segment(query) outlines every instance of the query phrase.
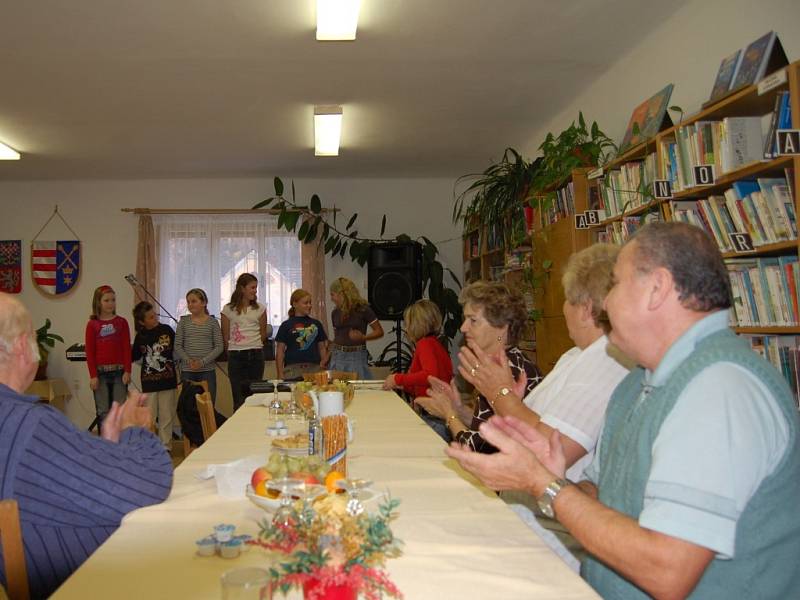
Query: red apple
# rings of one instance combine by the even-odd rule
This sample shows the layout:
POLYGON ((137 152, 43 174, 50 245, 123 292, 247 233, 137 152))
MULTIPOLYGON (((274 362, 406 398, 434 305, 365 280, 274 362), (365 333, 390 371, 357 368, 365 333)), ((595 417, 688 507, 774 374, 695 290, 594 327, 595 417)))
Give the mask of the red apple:
POLYGON ((298 479, 308 484, 320 484, 319 480, 311 473, 307 471, 295 471, 297 472, 290 473, 289 477, 294 479, 298 479))
POLYGON ((272 474, 264 467, 258 467, 253 473, 251 477, 251 487, 255 490, 258 484, 262 481, 266 481, 272 478, 272 474))

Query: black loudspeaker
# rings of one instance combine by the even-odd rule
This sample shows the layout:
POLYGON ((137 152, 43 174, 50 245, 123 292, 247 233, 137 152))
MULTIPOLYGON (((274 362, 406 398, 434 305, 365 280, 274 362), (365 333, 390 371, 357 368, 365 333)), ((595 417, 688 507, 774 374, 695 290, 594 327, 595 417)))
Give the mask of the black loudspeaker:
POLYGON ((422 297, 421 269, 422 253, 421 245, 415 241, 407 243, 395 243, 377 244, 370 247, 368 263, 368 300, 373 310, 379 319, 393 320, 400 319, 406 307, 422 297))

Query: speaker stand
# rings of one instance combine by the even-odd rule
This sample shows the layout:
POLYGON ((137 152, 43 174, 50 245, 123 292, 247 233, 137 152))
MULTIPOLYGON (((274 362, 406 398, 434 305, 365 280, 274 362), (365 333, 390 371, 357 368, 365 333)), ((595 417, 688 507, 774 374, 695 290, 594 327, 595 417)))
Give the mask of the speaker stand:
POLYGON ((396 335, 395 346, 395 362, 393 372, 397 373, 401 372, 402 366, 401 358, 402 346, 402 330, 401 325, 402 319, 398 318, 395 322, 395 327, 394 327, 396 335))

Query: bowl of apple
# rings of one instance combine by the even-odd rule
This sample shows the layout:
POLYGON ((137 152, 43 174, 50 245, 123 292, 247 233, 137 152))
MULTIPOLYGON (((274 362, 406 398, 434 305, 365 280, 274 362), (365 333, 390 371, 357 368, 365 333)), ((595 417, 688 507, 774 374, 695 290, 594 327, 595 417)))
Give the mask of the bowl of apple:
MULTIPOLYGON (((289 478, 307 486, 320 485, 324 483, 330 470, 329 466, 317 456, 289 456, 272 453, 267 464, 257 468, 252 474, 250 483, 246 488, 246 495, 254 504, 267 511, 272 512, 280 506, 281 490, 270 486, 270 482, 289 478)), ((297 498, 302 497, 298 493, 297 498)))

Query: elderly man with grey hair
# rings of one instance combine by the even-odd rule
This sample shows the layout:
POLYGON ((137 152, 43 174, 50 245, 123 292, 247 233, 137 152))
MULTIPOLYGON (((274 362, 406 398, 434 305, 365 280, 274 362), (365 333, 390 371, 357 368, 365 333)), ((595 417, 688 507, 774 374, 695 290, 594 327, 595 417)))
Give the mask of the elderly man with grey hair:
POLYGON ((791 392, 784 378, 729 329, 730 281, 718 248, 701 229, 682 223, 653 223, 641 229, 624 246, 615 265, 613 285, 604 303, 612 325, 610 340, 639 364, 618 386, 611 397, 595 458, 577 486, 564 480, 565 456, 557 434, 547 438, 517 419, 497 417, 480 428, 483 435, 500 450, 496 455, 479 455, 459 446, 446 451, 486 483, 527 490, 549 509, 591 555, 582 564, 582 575, 605 598, 794 598, 800 586, 800 522, 796 510, 800 489, 800 423, 791 392))
MULTIPOLYGON (((15 297, 0 292, 0 499, 16 499, 19 507, 31 595, 34 599, 47 597, 118 527, 123 516, 134 509, 163 501, 170 493, 173 470, 171 461, 157 437, 148 430, 151 423, 145 395, 131 393, 123 406, 115 403, 102 425, 100 438, 77 428, 59 411, 23 393, 33 380, 39 359, 30 313, 15 297)), ((0 577, 5 585, 5 573, 0 560, 0 577)))

